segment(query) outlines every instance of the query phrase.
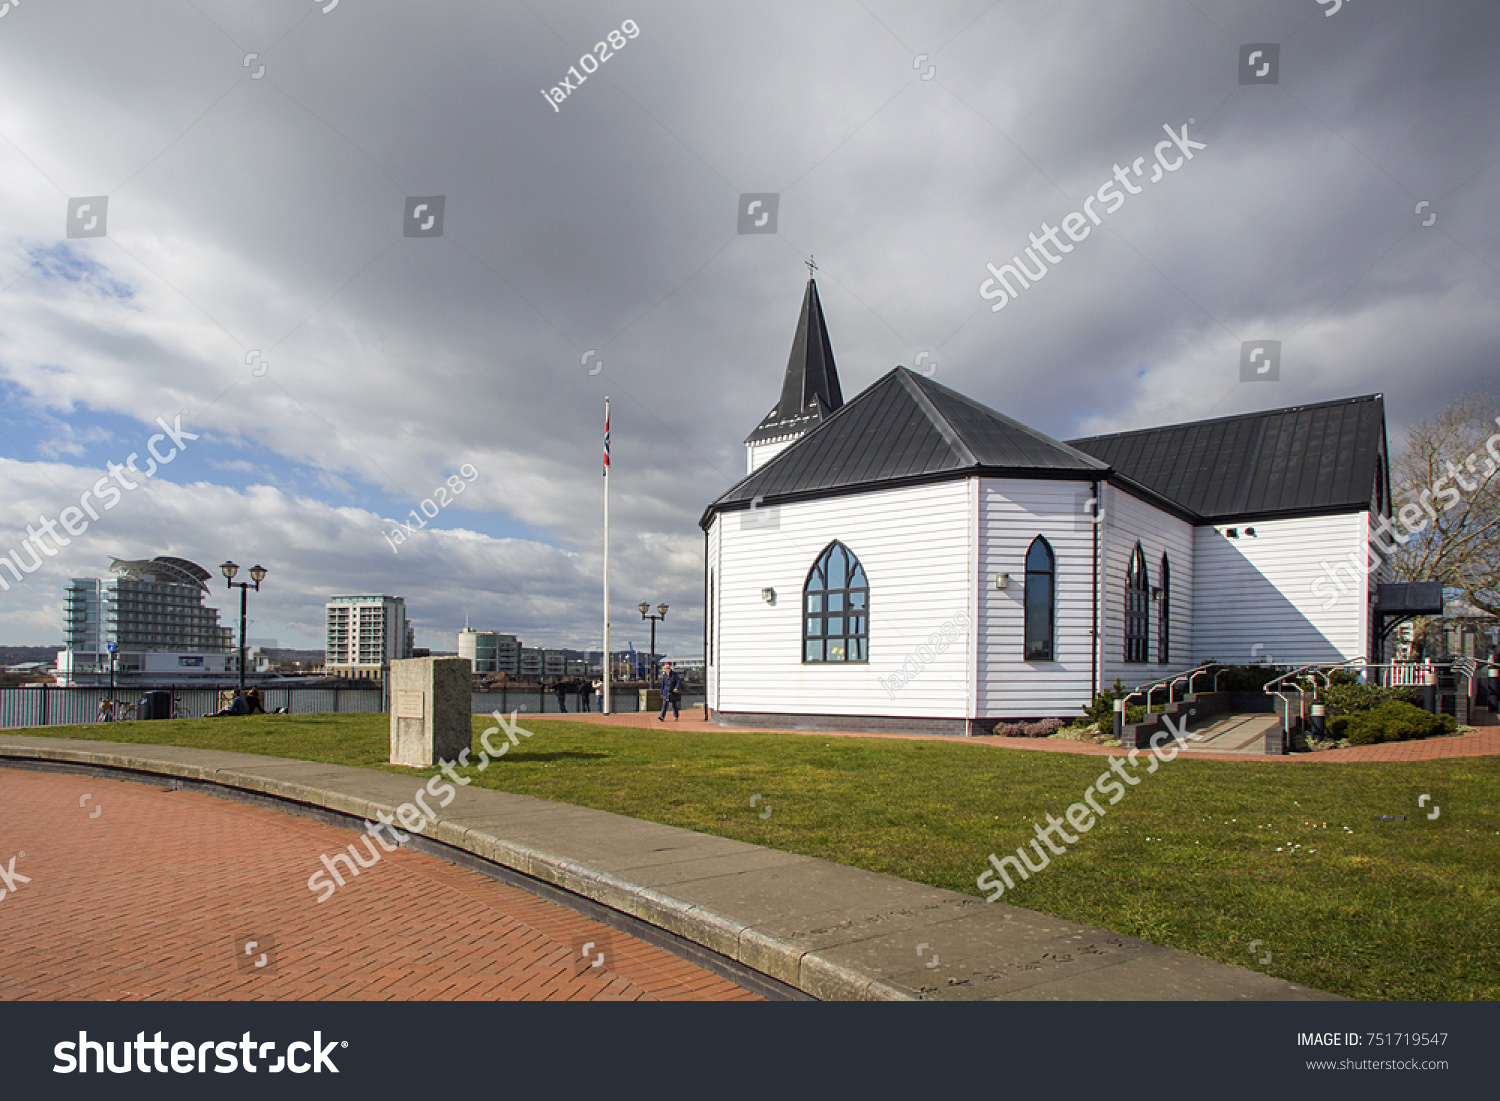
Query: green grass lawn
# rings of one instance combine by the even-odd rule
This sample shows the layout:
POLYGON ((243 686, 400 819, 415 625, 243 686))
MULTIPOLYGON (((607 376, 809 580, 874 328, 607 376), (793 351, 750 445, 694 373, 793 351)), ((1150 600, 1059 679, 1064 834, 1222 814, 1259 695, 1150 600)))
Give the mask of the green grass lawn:
MULTIPOLYGON (((1460 1000, 1500 998, 1500 757, 1391 764, 1176 760, 1148 776, 1063 856, 1004 896, 1007 902, 1127 934, 1356 998, 1460 1000), (1433 796, 1427 810, 1417 809, 1421 794, 1433 796), (1378 821, 1378 815, 1406 815, 1405 821, 1378 821)), ((754 733, 624 729, 550 720, 528 725, 536 734, 482 772, 466 770, 477 785, 553 799, 796 852, 975 895, 989 853, 1012 853, 1049 812, 1060 817, 1108 763, 1104 757, 993 749, 960 743, 754 733)), ((218 720, 174 720, 49 728, 51 736, 215 748, 413 773, 387 765, 388 719, 381 715, 291 715, 218 720)))

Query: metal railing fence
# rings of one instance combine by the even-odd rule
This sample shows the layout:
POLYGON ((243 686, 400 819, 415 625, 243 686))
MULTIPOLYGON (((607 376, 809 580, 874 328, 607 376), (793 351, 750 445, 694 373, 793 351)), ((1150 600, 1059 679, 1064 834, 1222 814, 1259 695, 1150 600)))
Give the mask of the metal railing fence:
MULTIPOLYGON (((73 725, 100 721, 100 702, 112 696, 109 687, 20 686, 0 688, 0 729, 39 726, 73 725)), ((329 713, 379 713, 383 711, 382 689, 377 685, 367 687, 289 686, 259 686, 268 712, 281 707, 294 714, 329 713)), ((199 718, 216 712, 227 702, 232 690, 204 687, 115 687, 114 722, 132 719, 146 691, 171 690, 174 702, 173 717, 199 718)), ((518 685, 497 691, 473 693, 471 710, 474 715, 515 712, 556 714, 563 710, 553 690, 533 685, 518 685)), ((639 695, 635 689, 613 691, 610 705, 615 713, 639 711, 639 695)), ((681 709, 701 708, 704 696, 684 693, 681 709)), ((581 713, 577 694, 565 693, 564 702, 568 713, 581 713)))

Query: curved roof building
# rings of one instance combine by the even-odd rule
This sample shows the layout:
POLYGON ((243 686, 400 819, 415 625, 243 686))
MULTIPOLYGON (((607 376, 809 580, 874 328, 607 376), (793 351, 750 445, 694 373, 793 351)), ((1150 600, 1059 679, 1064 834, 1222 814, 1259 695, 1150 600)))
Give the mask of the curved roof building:
POLYGON ((184 585, 208 591, 207 581, 212 577, 211 573, 190 560, 169 556, 159 556, 148 560, 128 560, 112 557, 112 572, 123 578, 135 580, 155 580, 162 583, 184 585))

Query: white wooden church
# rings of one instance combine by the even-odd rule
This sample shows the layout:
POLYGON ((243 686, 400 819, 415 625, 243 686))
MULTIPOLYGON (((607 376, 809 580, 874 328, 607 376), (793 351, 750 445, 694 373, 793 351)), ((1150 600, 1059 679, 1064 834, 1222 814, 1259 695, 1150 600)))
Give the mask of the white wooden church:
POLYGON ((1374 523, 1390 515, 1384 401, 1378 395, 1061 442, 900 366, 845 403, 816 284, 809 279, 778 402, 746 441, 749 473, 705 510, 707 704, 718 723, 844 729, 987 733, 998 720, 1078 716, 1079 708, 1118 677, 1131 687, 1208 661, 1298 663, 1370 656, 1376 571, 1366 570, 1374 523))

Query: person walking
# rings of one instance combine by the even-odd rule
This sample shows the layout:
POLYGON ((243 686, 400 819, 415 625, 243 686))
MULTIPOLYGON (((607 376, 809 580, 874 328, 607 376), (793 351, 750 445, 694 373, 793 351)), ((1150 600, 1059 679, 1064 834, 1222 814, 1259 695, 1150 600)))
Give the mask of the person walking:
POLYGON ((591 698, 593 694, 593 688, 586 680, 580 679, 576 684, 577 697, 580 713, 587 713, 591 711, 591 698))
POLYGON ((670 705, 674 713, 674 721, 680 721, 680 704, 682 692, 682 678, 672 670, 671 662, 664 662, 662 666, 661 687, 662 709, 658 719, 664 723, 667 709, 670 705))

